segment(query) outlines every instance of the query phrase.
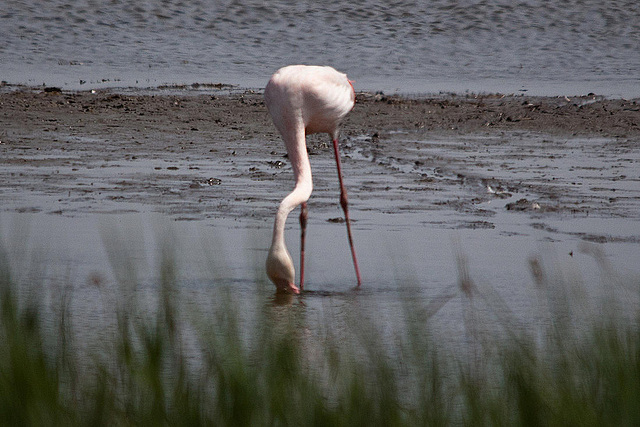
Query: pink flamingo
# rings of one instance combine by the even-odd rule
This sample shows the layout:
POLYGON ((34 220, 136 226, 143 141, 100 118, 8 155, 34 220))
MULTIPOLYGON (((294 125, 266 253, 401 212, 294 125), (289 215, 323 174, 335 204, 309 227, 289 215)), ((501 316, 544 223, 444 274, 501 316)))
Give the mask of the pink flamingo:
POLYGON ((328 133, 332 139, 341 193, 340 203, 344 211, 348 235, 358 286, 361 282, 351 230, 346 191, 343 182, 338 146, 338 128, 341 121, 353 107, 355 102, 354 88, 346 75, 328 66, 315 66, 291 65, 280 69, 272 76, 265 89, 265 101, 274 123, 283 138, 293 170, 295 182, 294 190, 281 201, 276 214, 271 245, 266 262, 267 275, 280 291, 298 294, 304 287, 304 251, 307 216, 307 203, 312 191, 312 178, 310 164, 306 146, 306 134, 319 133, 328 133), (284 230, 287 217, 298 205, 301 205, 300 223, 301 227, 300 288, 295 285, 295 271, 292 259, 285 245, 284 230))

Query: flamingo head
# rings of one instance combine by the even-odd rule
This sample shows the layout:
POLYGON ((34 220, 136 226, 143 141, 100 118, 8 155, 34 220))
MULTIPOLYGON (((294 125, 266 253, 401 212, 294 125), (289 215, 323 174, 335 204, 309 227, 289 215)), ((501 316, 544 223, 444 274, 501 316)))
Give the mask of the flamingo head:
POLYGON ((301 292, 294 282, 295 276, 295 271, 292 259, 286 248, 282 247, 272 246, 267 257, 266 266, 267 274, 270 279, 275 285, 278 292, 282 292, 289 293, 298 294, 301 292))

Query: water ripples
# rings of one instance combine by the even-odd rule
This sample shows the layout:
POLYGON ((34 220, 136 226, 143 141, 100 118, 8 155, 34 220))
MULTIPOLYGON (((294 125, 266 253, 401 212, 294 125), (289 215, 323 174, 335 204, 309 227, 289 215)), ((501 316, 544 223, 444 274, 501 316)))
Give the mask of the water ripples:
POLYGON ((265 76, 284 63, 329 63, 363 80, 373 77, 393 82, 404 79, 448 79, 595 80, 637 80, 640 67, 640 5, 634 0, 605 2, 580 0, 557 3, 532 0, 515 2, 507 1, 367 1, 355 4, 332 0, 322 3, 307 1, 252 1, 234 2, 155 0, 134 3, 117 0, 107 2, 56 0, 43 3, 32 0, 10 3, 0 15, 0 36, 4 43, 0 46, 1 74, 12 76, 18 71, 62 74, 69 81, 79 74, 97 75, 101 72, 125 76, 133 74, 147 75, 149 68, 161 69, 157 77, 169 82, 224 80, 241 83, 246 76, 265 76), (82 69, 63 69, 60 64, 81 65, 82 69))

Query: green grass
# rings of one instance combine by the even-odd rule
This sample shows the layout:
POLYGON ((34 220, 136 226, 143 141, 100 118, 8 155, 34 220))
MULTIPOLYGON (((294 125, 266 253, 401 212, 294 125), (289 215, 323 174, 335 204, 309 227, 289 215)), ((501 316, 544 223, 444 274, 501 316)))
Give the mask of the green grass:
MULTIPOLYGON (((467 270, 464 256, 459 255, 459 291, 466 339, 464 353, 446 345, 449 339, 433 326, 434 316, 445 302, 424 306, 406 301, 398 318, 405 319, 390 332, 363 307, 340 321, 327 314, 327 325, 336 320, 341 325, 311 328, 300 304, 277 306, 269 297, 258 297, 247 316, 247 304, 222 291, 209 309, 187 310, 178 288, 176 267, 169 252, 161 265, 155 301, 150 306, 136 290, 135 273, 124 279, 114 304, 105 304, 114 319, 89 347, 78 339, 78 319, 71 314, 72 291, 64 292, 47 302, 30 292, 20 292, 3 257, 0 262, 0 425, 215 425, 228 426, 293 425, 371 426, 420 425, 640 425, 640 333, 638 313, 622 317, 605 302, 591 323, 575 328, 571 299, 555 298, 541 333, 517 326, 517 319, 495 293, 477 288, 467 270), (482 330, 478 325, 479 305, 485 305, 497 320, 497 330, 482 330)), ((568 287, 552 277, 538 260, 531 260, 532 274, 543 296, 568 287)), ((637 283, 629 287, 637 298, 637 283)))

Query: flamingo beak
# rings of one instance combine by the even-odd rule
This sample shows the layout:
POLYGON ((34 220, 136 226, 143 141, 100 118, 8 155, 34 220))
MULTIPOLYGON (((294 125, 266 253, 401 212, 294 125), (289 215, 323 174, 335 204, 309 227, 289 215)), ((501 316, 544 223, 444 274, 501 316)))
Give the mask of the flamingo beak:
POLYGON ((288 293, 297 295, 301 293, 298 287, 293 283, 289 282, 283 282, 285 281, 278 283, 276 283, 277 291, 279 293, 288 293))

